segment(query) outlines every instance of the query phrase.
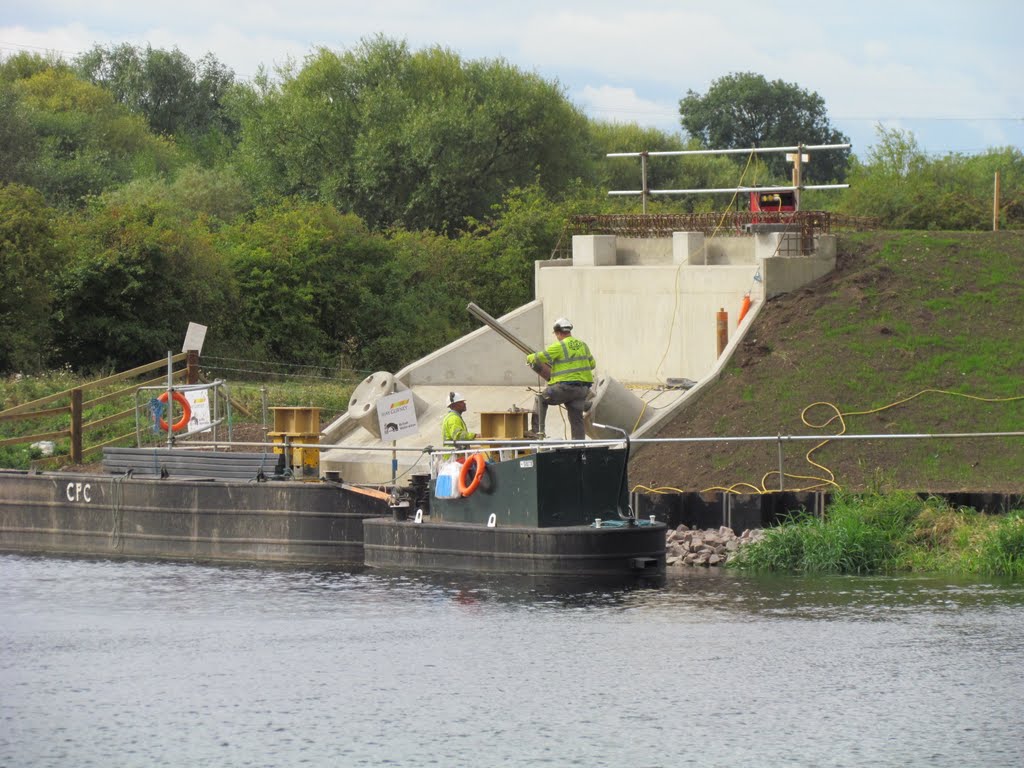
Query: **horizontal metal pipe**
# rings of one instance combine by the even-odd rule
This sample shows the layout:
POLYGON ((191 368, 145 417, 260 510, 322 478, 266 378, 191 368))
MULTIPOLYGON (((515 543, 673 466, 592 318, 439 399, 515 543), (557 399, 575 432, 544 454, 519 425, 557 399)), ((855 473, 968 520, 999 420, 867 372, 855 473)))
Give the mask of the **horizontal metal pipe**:
POLYGON ((852 144, 841 144, 807 145, 771 147, 696 150, 656 151, 609 153, 605 157, 640 157, 700 155, 748 154, 752 153, 757 154, 763 153, 778 152, 812 151, 830 149, 843 149, 850 148, 852 144))
MULTIPOLYGON (((630 438, 630 444, 649 443, 726 443, 749 442, 800 442, 856 440, 942 439, 1003 438, 1024 438, 1024 431, 1005 432, 933 433, 842 435, 778 435, 713 437, 651 438, 630 438)), ((569 444, 592 446, 623 444, 623 438, 578 441, 570 440, 551 440, 539 441, 527 439, 505 440, 491 438, 468 441, 459 441, 460 445, 483 447, 510 447, 539 446, 548 447, 569 444)), ((292 448, 318 448, 322 450, 386 451, 425 452, 434 446, 407 447, 399 446, 374 446, 335 444, 290 442, 292 448)), ((216 446, 249 446, 282 448, 284 443, 217 441, 216 446)), ((179 450, 202 449, 202 445, 193 443, 190 447, 176 446, 179 450)))
MULTIPOLYGON (((651 195, 694 194, 715 194, 753 192, 771 192, 794 191, 799 188, 792 186, 772 186, 770 187, 742 187, 728 188, 648 190, 647 194, 651 195)), ((828 184, 824 185, 802 185, 799 190, 823 190, 848 188, 849 184, 828 184)), ((644 194, 642 190, 614 190, 607 193, 611 196, 622 195, 640 195, 644 194)))

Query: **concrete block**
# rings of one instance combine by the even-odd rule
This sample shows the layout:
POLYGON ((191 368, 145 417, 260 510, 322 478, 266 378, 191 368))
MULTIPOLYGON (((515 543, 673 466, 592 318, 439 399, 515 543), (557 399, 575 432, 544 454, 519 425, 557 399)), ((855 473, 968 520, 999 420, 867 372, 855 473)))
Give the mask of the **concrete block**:
POLYGON ((672 241, 673 264, 697 264, 702 265, 707 263, 707 256, 704 232, 672 232, 672 241))
POLYGON ((572 240, 573 266, 611 266, 616 264, 616 235, 574 235, 572 240))
POLYGON ((796 256, 800 255, 800 233, 778 232, 759 232, 754 235, 755 244, 754 249, 754 255, 756 259, 776 257, 796 256))

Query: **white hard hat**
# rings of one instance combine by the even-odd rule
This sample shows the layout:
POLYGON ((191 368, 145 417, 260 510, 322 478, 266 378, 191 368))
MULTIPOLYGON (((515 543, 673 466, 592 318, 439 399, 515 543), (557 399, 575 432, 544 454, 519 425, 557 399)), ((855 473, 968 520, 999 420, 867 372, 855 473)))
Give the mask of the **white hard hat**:
POLYGON ((557 331, 570 331, 573 329, 573 325, 571 321, 564 317, 560 317, 554 322, 553 329, 557 331))
POLYGON ((465 402, 465 397, 460 393, 456 391, 450 391, 448 394, 448 404, 449 406, 461 401, 461 402, 465 402))

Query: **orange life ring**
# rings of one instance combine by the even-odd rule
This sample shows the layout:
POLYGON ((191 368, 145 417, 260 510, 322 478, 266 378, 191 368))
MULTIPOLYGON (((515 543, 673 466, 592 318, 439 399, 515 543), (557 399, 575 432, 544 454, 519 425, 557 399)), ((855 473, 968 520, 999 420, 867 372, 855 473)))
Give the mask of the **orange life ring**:
MULTIPOLYGON (((191 417, 191 408, 187 399, 179 391, 173 391, 173 400, 181 406, 182 410, 182 415, 178 421, 173 424, 173 431, 178 432, 185 428, 188 424, 191 417)), ((160 427, 167 432, 168 429, 168 423, 162 416, 160 419, 160 427)), ((158 398, 162 403, 167 404, 167 392, 165 391, 158 398)))
POLYGON ((461 496, 467 497, 473 494, 479 487, 486 470, 486 457, 480 452, 469 457, 462 466, 459 475, 457 488, 461 496), (472 480, 467 483, 467 480, 472 467, 473 475, 472 480))

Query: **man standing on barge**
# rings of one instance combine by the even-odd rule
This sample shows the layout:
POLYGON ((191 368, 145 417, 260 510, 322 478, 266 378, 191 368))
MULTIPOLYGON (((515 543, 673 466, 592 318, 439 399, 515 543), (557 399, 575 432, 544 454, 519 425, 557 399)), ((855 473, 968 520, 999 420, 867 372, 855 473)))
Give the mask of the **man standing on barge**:
POLYGON ((582 340, 572 336, 573 325, 567 318, 561 317, 555 321, 553 328, 556 341, 542 351, 527 355, 526 362, 532 367, 545 363, 550 366, 551 373, 547 387, 537 398, 538 430, 544 434, 546 414, 549 405, 564 404, 567 410, 572 440, 585 440, 584 414, 588 397, 594 380, 592 371, 597 365, 587 344, 582 340))
MULTIPOLYGON (((469 431, 462 415, 467 409, 465 398, 458 392, 452 391, 448 393, 448 409, 442 421, 442 444, 447 447, 454 446, 455 441, 473 440, 477 435, 469 431)), ((445 460, 449 459, 451 455, 445 455, 445 460)))

